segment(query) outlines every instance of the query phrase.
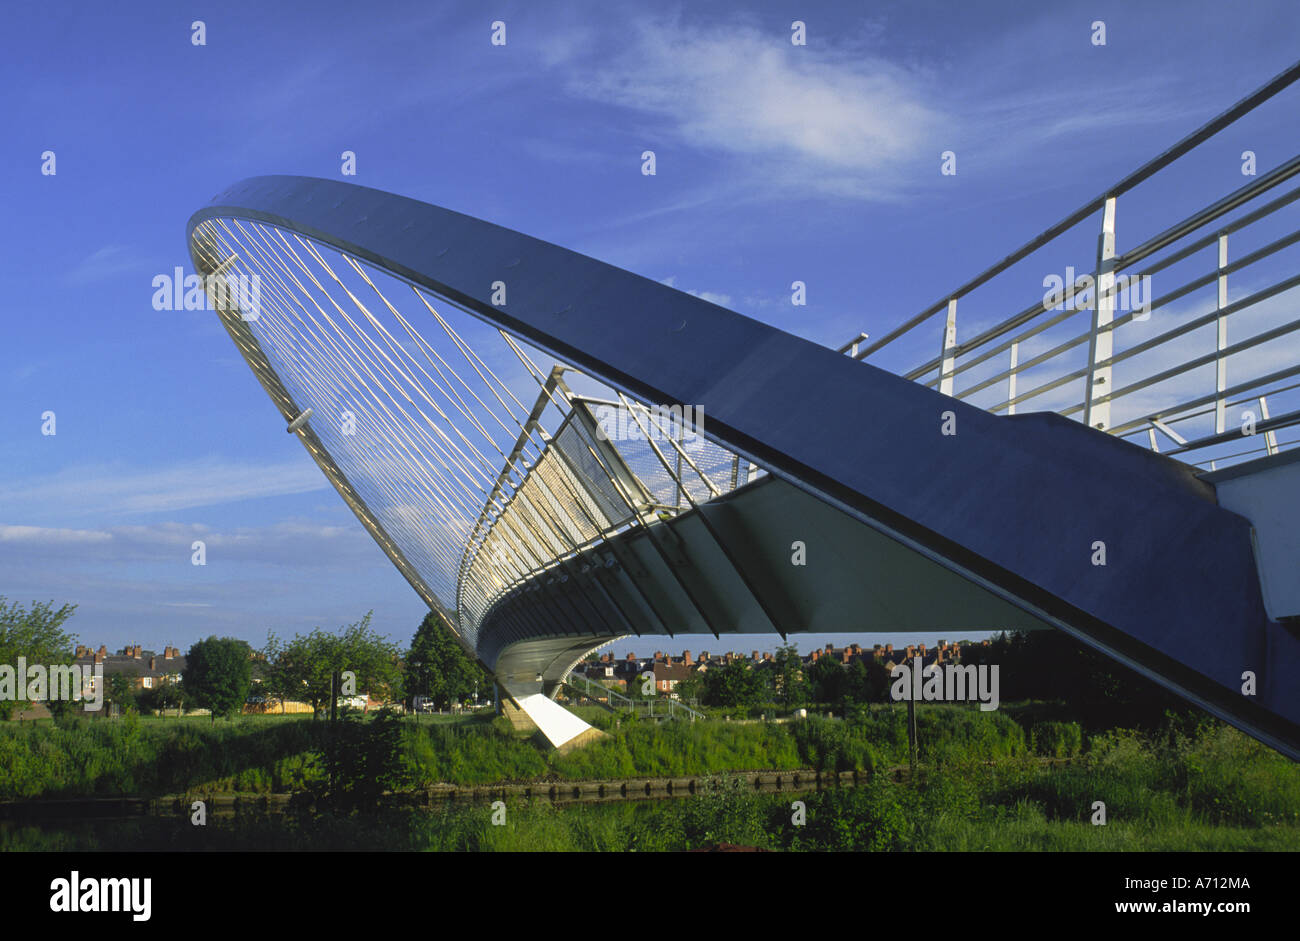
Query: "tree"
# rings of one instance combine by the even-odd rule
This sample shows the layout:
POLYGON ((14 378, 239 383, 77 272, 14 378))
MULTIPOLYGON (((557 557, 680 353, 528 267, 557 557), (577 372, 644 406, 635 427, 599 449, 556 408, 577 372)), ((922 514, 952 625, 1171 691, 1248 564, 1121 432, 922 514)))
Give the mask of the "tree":
POLYGON ((264 651, 268 667, 264 687, 276 700, 301 699, 313 707, 313 719, 330 702, 333 676, 348 670, 354 674, 357 690, 390 698, 401 693, 400 652, 397 647, 368 627, 373 613, 369 611, 360 621, 346 627, 339 633, 329 633, 318 628, 306 635, 297 635, 286 644, 271 633, 264 651))
POLYGON ((710 669, 705 675, 705 691, 704 702, 708 705, 723 707, 748 707, 770 701, 771 692, 766 671, 753 669, 746 662, 734 661, 732 663, 710 669))
POLYGON ((115 673, 106 679, 106 685, 107 701, 119 706, 123 712, 129 708, 138 707, 138 696, 134 680, 139 677, 138 671, 125 672, 115 673))
POLYGON ((840 702, 848 690, 847 675, 843 665, 829 656, 822 656, 812 664, 808 672, 813 695, 816 702, 829 704, 840 702))
MULTIPOLYGON (((73 662, 72 649, 77 637, 65 632, 61 627, 75 612, 76 606, 66 604, 56 610, 51 602, 39 603, 33 602, 29 610, 17 603, 9 604, 4 596, 0 596, 0 663, 16 666, 18 657, 22 656, 30 663, 67 665, 73 662)), ((26 700, 2 700, 0 704, 0 719, 6 719, 26 700)), ((14 690, 17 696, 25 696, 25 690, 14 690)))
POLYGON ((188 694, 198 706, 209 709, 214 723, 217 716, 230 717, 241 710, 247 698, 251 684, 251 648, 244 640, 212 637, 193 645, 188 652, 182 681, 188 694))
POLYGON ((675 689, 679 699, 685 702, 699 701, 706 697, 707 687, 704 679, 708 671, 702 672, 695 670, 687 678, 679 682, 675 689))
POLYGON ((789 707, 801 706, 808 702, 810 690, 809 684, 804 672, 802 660, 795 645, 785 645, 777 648, 773 662, 773 683, 778 702, 789 707))
POLYGON ((186 695, 185 687, 181 681, 164 681, 154 688, 155 698, 159 709, 176 708, 178 716, 182 714, 186 695))
POLYGON ((184 691, 181 683, 160 680, 151 688, 141 689, 136 698, 139 709, 151 712, 160 712, 170 708, 175 708, 179 711, 184 701, 184 691))
POLYGON ((439 708, 464 700, 479 688, 487 688, 488 677, 475 661, 471 659, 440 616, 431 611, 423 620, 415 635, 405 661, 407 697, 430 696, 439 708))
POLYGON ((891 686, 891 672, 875 657, 857 660, 849 666, 846 684, 846 697, 850 702, 864 703, 889 701, 888 693, 891 686))

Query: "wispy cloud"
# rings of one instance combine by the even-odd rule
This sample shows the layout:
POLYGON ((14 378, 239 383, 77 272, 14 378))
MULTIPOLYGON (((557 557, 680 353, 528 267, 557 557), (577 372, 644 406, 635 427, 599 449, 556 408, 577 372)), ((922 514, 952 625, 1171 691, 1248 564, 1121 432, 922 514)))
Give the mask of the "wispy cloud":
POLYGON ((200 539, 205 545, 206 565, 214 571, 229 563, 253 563, 259 565, 285 565, 306 570, 323 567, 384 563, 381 553, 361 527, 321 525, 302 521, 286 521, 267 526, 218 529, 206 525, 171 522, 148 525, 115 526, 98 529, 74 529, 20 525, 0 525, 0 560, 57 560, 62 567, 104 562, 158 563, 190 569, 193 542, 200 539))
POLYGON ((789 36, 747 25, 709 26, 662 20, 643 20, 631 31, 638 39, 622 54, 582 68, 573 67, 584 46, 563 45, 547 48, 547 63, 569 67, 567 90, 574 96, 631 109, 657 119, 658 133, 667 133, 673 142, 746 159, 748 175, 756 172, 825 191, 889 199, 900 180, 898 168, 916 163, 922 143, 951 118, 925 93, 925 82, 912 71, 859 48, 822 48, 815 54, 789 43, 789 36))
POLYGON ((670 206, 637 210, 622 221, 632 222, 711 201, 730 205, 758 199, 821 196, 876 202, 901 202, 947 190, 937 186, 942 152, 955 149, 963 177, 1022 167, 1026 173, 1015 193, 1059 187, 1073 165, 1096 166, 1097 156, 1074 145, 1091 134, 1114 135, 1125 129, 1140 149, 1146 129, 1155 145, 1198 117, 1198 102, 1181 93, 1186 71, 1155 63, 1139 81, 1124 75, 1081 83, 1066 76, 1026 88, 1020 58, 1025 48, 1047 48, 1062 41, 1059 17, 1024 17, 994 43, 977 43, 925 59, 882 42, 880 23, 864 22, 835 36, 818 35, 806 48, 791 45, 789 33, 734 16, 724 23, 643 14, 618 23, 619 38, 587 28, 582 42, 555 40, 539 52, 541 67, 552 68, 571 97, 626 109, 620 127, 643 136, 649 149, 688 148, 715 156, 718 172, 691 192, 676 192, 670 206), (602 54, 617 41, 618 56, 602 54))
POLYGON ((306 460, 267 465, 258 465, 211 458, 154 469, 134 469, 111 463, 79 465, 45 476, 0 482, 0 513, 10 518, 31 517, 44 511, 60 517, 100 514, 119 516, 141 513, 176 511, 238 502, 245 500, 320 491, 329 487, 325 478, 311 462, 306 460))
POLYGON ((119 274, 140 270, 146 263, 127 246, 112 244, 96 250, 67 272, 67 277, 70 282, 80 284, 107 279, 119 274))

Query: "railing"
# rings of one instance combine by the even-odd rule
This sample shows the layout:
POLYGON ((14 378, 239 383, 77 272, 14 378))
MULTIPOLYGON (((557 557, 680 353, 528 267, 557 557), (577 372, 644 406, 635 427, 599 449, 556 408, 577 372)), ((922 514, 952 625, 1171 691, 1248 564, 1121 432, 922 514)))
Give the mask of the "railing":
POLYGON ((500 598, 540 577, 568 578, 567 569, 574 557, 627 529, 647 526, 686 511, 697 503, 727 492, 759 476, 759 468, 701 437, 694 425, 704 418, 698 410, 689 421, 681 411, 659 411, 624 398, 614 401, 572 396, 556 370, 549 377, 472 530, 461 561, 457 600, 462 624, 473 632, 500 598), (565 412, 553 437, 541 429, 540 416, 551 401, 565 412), (525 443, 540 440, 540 450, 530 463, 526 456, 525 443))
POLYGON ((1300 443, 1300 438, 1279 439, 1277 432, 1300 424, 1300 354, 1293 334, 1300 329, 1295 288, 1300 287, 1300 257, 1284 252, 1300 242, 1294 205, 1300 197, 1300 186, 1284 187, 1300 173, 1300 154, 1170 225, 1126 252, 1117 252, 1116 215, 1119 199, 1300 79, 1299 62, 1000 261, 869 345, 865 333, 838 349, 859 360, 888 349, 906 356, 903 342, 938 325, 937 354, 900 374, 998 414, 1014 415, 1019 408, 1056 411, 1093 427, 1172 455, 1196 457, 1209 467, 1271 454, 1300 443), (958 341, 957 308, 1006 309, 1005 302, 990 299, 996 278, 1003 293, 1023 291, 1023 269, 1011 270, 1047 248, 1058 260, 1078 226, 1099 215, 1097 252, 1081 265, 1084 275, 1048 270, 1042 297, 1008 317, 978 326, 970 339, 958 341), (1229 261, 1229 238, 1248 249, 1229 261), (1198 290, 1208 294, 1200 310, 1189 305, 1198 290), (1229 297, 1229 277, 1237 285, 1235 298, 1229 297))
POLYGON ((615 712, 622 710, 636 715, 654 718, 666 718, 695 720, 706 718, 703 714, 691 708, 681 701, 667 697, 654 697, 646 699, 636 699, 593 681, 583 675, 569 673, 563 682, 581 695, 615 712))

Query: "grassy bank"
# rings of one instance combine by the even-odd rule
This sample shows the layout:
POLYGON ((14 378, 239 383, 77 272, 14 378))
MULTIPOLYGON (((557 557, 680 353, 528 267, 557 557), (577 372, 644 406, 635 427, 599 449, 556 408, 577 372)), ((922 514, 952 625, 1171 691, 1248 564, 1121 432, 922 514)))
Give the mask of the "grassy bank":
MULTIPOLYGON (((480 715, 442 722, 402 721, 399 778, 407 788, 439 783, 474 785, 508 782, 715 774, 731 771, 811 768, 824 771, 869 770, 907 763, 907 741, 903 709, 865 708, 847 720, 817 718, 782 724, 715 721, 657 723, 625 720, 617 725, 602 717, 609 737, 566 755, 557 755, 526 734, 515 732, 504 719, 480 715)), ((0 728, 0 800, 130 795, 149 796, 197 791, 263 793, 300 791, 318 786, 325 776, 320 756, 325 744, 326 724, 305 718, 253 717, 218 723, 192 719, 146 720, 131 715, 121 719, 7 724, 0 728)), ((1027 737, 1018 725, 1003 715, 956 707, 937 707, 923 711, 919 719, 923 761, 1002 759, 1028 753, 1027 737)))
MULTIPOLYGON (((861 787, 801 795, 765 795, 727 786, 689 799, 558 808, 545 802, 510 801, 502 825, 492 823, 493 809, 485 805, 447 804, 428 811, 397 811, 375 814, 211 818, 206 828, 191 827, 183 817, 80 822, 60 827, 0 826, 0 850, 111 850, 134 849, 219 850, 622 851, 679 851, 729 843, 778 851, 1011 851, 1295 850, 1300 847, 1300 819, 1278 817, 1278 810, 1295 801, 1293 791, 1249 787, 1236 803, 1215 802, 1207 780, 1180 788, 1172 777, 1159 778, 1166 786, 1140 795, 1129 785, 1149 770, 1150 756, 1134 755, 1127 744, 1119 743, 1095 759, 1053 770, 1022 758, 930 770, 915 786, 892 784, 880 777, 861 787), (1109 798, 1107 825, 1094 827, 1087 818, 1097 794, 1109 798), (794 823, 793 800, 805 804, 804 825, 794 823)), ((1234 760, 1236 741, 1206 741, 1190 750, 1211 761, 1234 760)))
MULTIPOLYGON (((10 825, 0 830, 0 848, 116 847, 119 841, 160 848, 609 849, 688 849, 723 841, 780 850, 1300 849, 1300 767, 1219 722, 1174 723, 1154 734, 1115 730, 1085 737, 1075 724, 1029 709, 987 713, 955 706, 932 706, 918 711, 922 778, 914 784, 891 784, 884 775, 856 788, 805 795, 807 825, 792 824, 791 798, 725 789, 683 800, 556 809, 544 803, 511 805, 507 827, 491 826, 488 808, 461 806, 364 816, 334 814, 214 820, 201 832, 168 819, 151 818, 39 828, 10 825), (1096 801, 1105 803, 1106 826, 1092 824, 1096 801), (1044 766, 1040 756, 1072 757, 1064 766, 1044 766)), ((711 721, 657 724, 637 720, 609 726, 610 737, 567 755, 556 755, 499 719, 482 716, 437 723, 401 721, 394 759, 404 786, 708 774, 761 769, 880 770, 908 763, 904 710, 873 706, 842 720, 813 719, 782 724, 711 721)), ((6 799, 195 792, 283 792, 320 787, 324 723, 263 717, 213 725, 203 720, 143 721, 129 717, 119 721, 9 725, 0 730, 0 792, 6 799)))

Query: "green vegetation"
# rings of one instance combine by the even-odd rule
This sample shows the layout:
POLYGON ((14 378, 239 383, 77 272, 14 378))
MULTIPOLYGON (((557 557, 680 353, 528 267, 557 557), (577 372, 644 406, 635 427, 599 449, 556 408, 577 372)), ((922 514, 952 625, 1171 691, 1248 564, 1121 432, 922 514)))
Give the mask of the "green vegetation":
POLYGON ((483 670, 466 653, 449 628, 437 614, 430 612, 423 620, 413 639, 405 664, 406 686, 405 692, 409 700, 416 696, 429 696, 440 709, 465 701, 479 690, 489 690, 490 682, 483 670))
MULTIPOLYGON (((185 671, 182 676, 182 684, 196 704, 210 711, 213 724, 218 716, 229 718, 239 712, 247 699, 251 683, 250 647, 246 642, 232 638, 218 638, 214 636, 192 645, 187 655, 185 671)), ((121 695, 114 688, 113 697, 121 695)))
POLYGON ((135 697, 135 703, 139 711, 146 713, 161 712, 167 710, 176 710, 178 715, 183 713, 186 693, 182 682, 169 682, 164 680, 149 688, 141 689, 135 697))
MULTIPOLYGON (((65 632, 62 627, 75 611, 75 606, 65 605, 55 610, 51 602, 33 603, 29 610, 17 603, 8 603, 5 597, 0 594, 0 664, 16 665, 18 656, 24 656, 30 664, 67 665, 73 662, 73 648, 77 637, 65 632)), ((29 704, 22 698, 28 690, 10 690, 10 698, 0 699, 0 719, 9 719, 16 709, 24 708, 29 704)))
POLYGON ((211 817, 205 829, 162 818, 77 822, 54 829, 0 824, 0 851, 94 849, 364 849, 468 851, 673 851, 708 847, 721 843, 791 851, 1300 850, 1300 775, 1293 764, 1225 726, 1216 726, 1160 745, 1129 732, 1100 737, 1084 759, 1064 768, 1051 768, 1024 754, 988 764, 949 752, 950 762, 929 769, 916 784, 897 784, 880 775, 857 787, 800 794, 760 794, 722 775, 702 795, 681 799, 558 807, 544 801, 508 801, 505 826, 493 826, 490 807, 454 802, 424 810, 393 810, 368 814, 329 812, 310 815, 211 817), (1099 794, 1107 799, 1108 825, 1095 827, 1087 819, 1099 794), (792 802, 805 802, 805 825, 793 824, 792 802))
POLYGON ((1173 722, 1156 734, 1116 729, 1082 738, 1074 724, 1039 719, 1028 734, 1007 714, 953 706, 928 706, 919 710, 920 770, 916 783, 897 783, 886 771, 906 764, 907 740, 902 708, 861 707, 844 720, 813 719, 784 723, 622 721, 607 739, 566 755, 551 754, 500 718, 477 716, 442 722, 385 716, 326 724, 293 717, 250 717, 214 726, 188 719, 50 722, 6 726, 0 734, 0 794, 8 798, 122 794, 306 791, 323 796, 331 770, 336 780, 328 810, 313 815, 213 818, 204 837, 163 818, 60 824, 51 831, 17 825, 0 826, 0 849, 153 847, 158 848, 677 850, 724 842, 780 850, 1007 850, 1300 849, 1300 767, 1224 724, 1207 719, 1186 728, 1173 722), (809 768, 875 771, 857 787, 802 794, 765 795, 714 774, 719 788, 685 799, 558 808, 540 801, 510 803, 507 827, 492 826, 485 805, 446 805, 427 810, 375 809, 379 791, 447 781, 463 784, 658 775, 708 776, 717 770, 809 768), (791 801, 806 802, 806 826, 792 825, 791 801), (1106 801, 1107 826, 1092 826, 1093 802, 1106 801), (1066 764, 1045 764, 1039 756, 1076 752, 1066 764))
POLYGON ((371 613, 367 613, 362 619, 336 634, 317 629, 306 635, 298 635, 284 643, 272 633, 262 653, 267 665, 266 674, 262 686, 268 695, 279 701, 292 700, 305 702, 313 707, 313 718, 331 702, 331 689, 343 689, 338 695, 353 695, 338 684, 337 677, 345 671, 352 672, 356 691, 367 692, 382 698, 400 698, 401 686, 400 649, 369 628, 371 613))
POLYGON ((796 647, 791 645, 778 648, 772 660, 753 667, 746 661, 737 661, 696 674, 678 685, 676 692, 683 699, 694 699, 705 706, 757 714, 758 710, 789 709, 813 703, 830 704, 841 709, 855 704, 888 702, 889 674, 881 662, 859 660, 847 666, 829 658, 821 658, 810 666, 804 665, 796 647))
MULTIPOLYGON (((61 823, 52 827, 0 824, 0 849, 330 849, 679 850, 728 843, 778 850, 1300 849, 1300 766, 1083 649, 1062 634, 1007 634, 965 659, 1001 664, 1003 709, 986 713, 971 705, 919 705, 917 778, 894 773, 910 765, 905 707, 880 701, 889 682, 879 664, 858 662, 846 669, 828 657, 806 666, 789 646, 768 664, 715 666, 683 689, 710 704, 716 718, 660 723, 581 705, 573 710, 609 735, 563 755, 498 716, 348 716, 327 724, 290 716, 236 716, 249 693, 251 652, 242 640, 209 638, 191 648, 183 683, 139 691, 122 676, 110 683, 109 698, 125 707, 122 718, 89 717, 79 708, 54 708, 54 721, 0 724, 0 800, 228 793, 305 793, 314 797, 314 813, 217 818, 205 829, 158 817, 61 823), (401 810, 383 794, 447 783, 462 785, 680 776, 714 779, 717 786, 691 798, 557 808, 543 801, 510 803, 507 826, 493 826, 485 806, 460 804, 401 810), (735 771, 859 772, 859 786, 797 795, 762 794, 725 776, 735 771), (828 702, 839 715, 775 722, 722 720, 828 702), (136 711, 179 706, 182 698, 213 710, 214 721, 143 717, 136 711), (804 801, 805 826, 793 824, 791 802, 804 801), (1106 827, 1091 820, 1098 800, 1106 802, 1106 827)), ((319 712, 343 671, 353 671, 358 689, 393 697, 423 695, 445 706, 463 701, 485 678, 437 617, 424 619, 403 665, 400 650, 369 630, 369 615, 335 635, 318 630, 285 643, 268 638, 264 687, 272 697, 308 700, 319 712)), ((72 608, 10 606, 0 597, 0 655, 67 663, 72 639, 60 629, 72 608)))

